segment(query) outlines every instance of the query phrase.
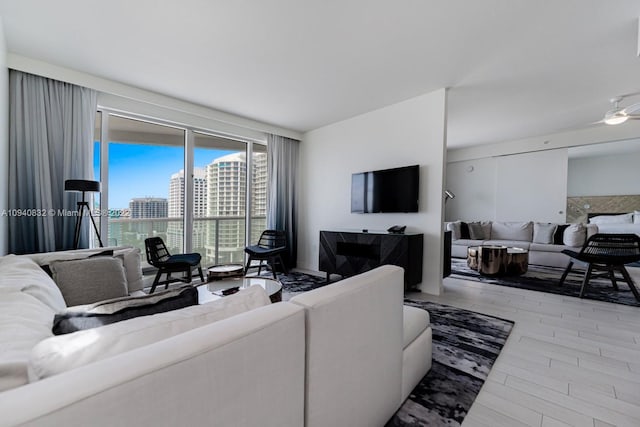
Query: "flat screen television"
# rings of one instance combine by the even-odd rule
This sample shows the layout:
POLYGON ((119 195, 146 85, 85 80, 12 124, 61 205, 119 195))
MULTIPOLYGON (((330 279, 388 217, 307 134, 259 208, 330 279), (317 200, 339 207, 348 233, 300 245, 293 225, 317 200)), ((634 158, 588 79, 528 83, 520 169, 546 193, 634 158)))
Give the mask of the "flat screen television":
POLYGON ((351 213, 392 213, 419 212, 419 165, 357 173, 352 174, 351 197, 351 213))

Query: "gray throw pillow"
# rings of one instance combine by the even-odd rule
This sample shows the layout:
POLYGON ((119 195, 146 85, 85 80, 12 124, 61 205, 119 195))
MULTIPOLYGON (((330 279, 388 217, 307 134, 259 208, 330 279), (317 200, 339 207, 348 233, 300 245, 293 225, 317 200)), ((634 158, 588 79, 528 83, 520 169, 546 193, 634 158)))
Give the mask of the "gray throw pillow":
POLYGON ((477 222, 470 222, 472 223, 468 223, 470 238, 470 239, 475 240, 483 240, 487 238, 486 234, 485 233, 485 229, 481 223, 477 222))
POLYGON ((456 222, 451 222, 447 223, 446 227, 446 231, 451 231, 452 233, 452 239, 454 240, 458 240, 462 238, 461 233, 461 221, 454 221, 456 222))
POLYGON ((67 261, 55 261, 50 264, 53 278, 60 290, 67 306, 89 304, 99 301, 128 295, 127 284, 122 259, 111 257, 98 257, 67 261))
POLYGON ((533 229, 533 243, 550 244, 554 244, 554 235, 558 227, 558 224, 548 223, 541 223, 535 222, 533 229))

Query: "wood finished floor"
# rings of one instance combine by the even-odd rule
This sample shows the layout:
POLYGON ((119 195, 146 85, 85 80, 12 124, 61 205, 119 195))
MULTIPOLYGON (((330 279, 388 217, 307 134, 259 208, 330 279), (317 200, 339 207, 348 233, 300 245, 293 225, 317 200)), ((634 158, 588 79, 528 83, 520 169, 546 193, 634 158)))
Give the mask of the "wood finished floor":
POLYGON ((536 426, 541 427, 577 426, 581 427, 640 426, 640 308, 587 300, 456 279, 446 278, 444 282, 444 293, 439 296, 416 293, 407 296, 458 307, 515 321, 515 325, 488 378, 463 423, 464 427, 536 426))

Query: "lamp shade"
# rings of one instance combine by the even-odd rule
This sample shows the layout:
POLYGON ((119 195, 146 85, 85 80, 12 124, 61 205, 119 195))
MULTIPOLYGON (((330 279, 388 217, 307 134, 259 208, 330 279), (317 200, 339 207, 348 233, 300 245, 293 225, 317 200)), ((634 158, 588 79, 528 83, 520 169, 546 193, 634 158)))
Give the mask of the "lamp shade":
POLYGON ((101 187, 100 182, 96 181, 86 180, 78 180, 72 179, 70 180, 66 180, 64 188, 66 192, 67 191, 94 192, 101 192, 101 187))

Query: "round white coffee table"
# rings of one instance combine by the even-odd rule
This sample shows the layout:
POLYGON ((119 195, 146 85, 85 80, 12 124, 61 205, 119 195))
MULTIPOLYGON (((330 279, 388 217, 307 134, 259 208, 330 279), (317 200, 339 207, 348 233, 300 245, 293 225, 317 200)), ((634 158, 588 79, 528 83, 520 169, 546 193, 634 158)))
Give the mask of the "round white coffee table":
POLYGON ((258 285, 264 288, 272 303, 279 302, 282 300, 282 284, 278 281, 273 279, 260 277, 244 277, 233 279, 223 280, 216 282, 212 282, 198 286, 198 291, 199 303, 203 303, 236 293, 240 290, 248 288, 254 285, 258 285))

